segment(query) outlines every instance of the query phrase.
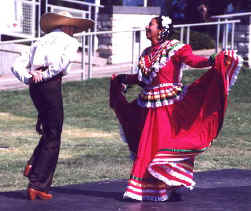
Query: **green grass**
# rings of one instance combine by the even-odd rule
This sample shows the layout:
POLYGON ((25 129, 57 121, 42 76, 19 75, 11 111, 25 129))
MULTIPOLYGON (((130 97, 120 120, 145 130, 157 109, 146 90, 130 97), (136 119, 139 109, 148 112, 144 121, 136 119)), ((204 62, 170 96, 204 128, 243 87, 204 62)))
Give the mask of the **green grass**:
MULTIPOLYGON (((120 140, 118 124, 114 114, 108 105, 109 85, 109 79, 94 79, 82 82, 67 82, 63 86, 65 117, 60 157, 55 176, 54 185, 76 184, 94 181, 128 178, 130 173, 132 163, 129 158, 129 154, 127 146, 120 140)), ((8 191, 26 188, 27 181, 22 175, 23 167, 31 154, 38 141, 39 137, 34 130, 36 118, 36 112, 29 96, 28 90, 23 90, 19 91, 0 91, 0 191, 8 191)), ((196 171, 229 168, 238 168, 249 169, 251 166, 251 140, 250 136, 251 114, 250 110, 251 106, 251 72, 248 70, 240 74, 238 81, 236 85, 231 92, 231 96, 223 129, 211 148, 206 152, 197 157, 196 164, 196 171)), ((200 75, 199 70, 185 73, 185 83, 189 83, 200 75)), ((134 87, 129 90, 128 96, 132 100, 139 92, 139 88, 134 87)))

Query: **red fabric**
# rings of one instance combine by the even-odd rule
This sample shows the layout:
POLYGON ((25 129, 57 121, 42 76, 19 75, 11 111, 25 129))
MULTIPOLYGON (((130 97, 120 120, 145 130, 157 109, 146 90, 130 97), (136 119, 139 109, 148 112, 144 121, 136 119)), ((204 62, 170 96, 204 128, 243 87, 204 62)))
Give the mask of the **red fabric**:
MULTIPOLYGON (((138 106, 136 100, 130 103, 128 103, 125 97, 120 92, 120 85, 116 79, 111 80, 110 95, 110 103, 115 112, 124 131, 127 139, 130 150, 137 154, 132 171, 132 175, 137 178, 154 180, 153 176, 147 171, 149 165, 159 151, 167 149, 170 150, 187 150, 198 151, 202 150, 210 145, 212 141, 216 138, 222 126, 227 105, 227 98, 229 86, 229 82, 231 79, 235 65, 234 60, 228 57, 229 61, 227 62, 223 52, 216 57, 215 65, 200 78, 194 82, 188 87, 187 92, 183 100, 170 105, 157 108, 145 108, 138 106)), ((168 64, 161 72, 170 76, 176 75, 171 70, 177 70, 171 65, 167 72, 168 64)), ((153 168, 159 169, 159 173, 164 175, 169 180, 173 177, 162 172, 161 165, 153 168)), ((194 64, 196 63, 193 56, 185 61, 189 61, 193 60, 194 64)), ((165 80, 160 75, 159 79, 165 80)), ((171 154, 176 152, 167 152, 171 154)), ((184 182, 185 185, 188 184, 188 182, 184 182)), ((179 56, 175 59, 183 57, 179 56)))
MULTIPOLYGON (((140 142, 146 142, 147 144, 152 146, 149 153, 156 152, 157 149, 165 148, 178 149, 190 149, 199 150, 208 146, 211 141, 217 136, 218 132, 222 125, 225 110, 227 103, 227 95, 229 83, 225 76, 226 74, 227 67, 224 63, 224 54, 220 54, 216 59, 216 65, 212 68, 200 78, 190 85, 186 94, 183 100, 172 105, 156 108, 151 108, 147 109, 138 106, 136 100, 130 103, 128 103, 124 95, 121 94, 119 82, 115 79, 111 81, 110 100, 119 120, 123 127, 130 127, 133 132, 133 136, 129 131, 130 136, 140 137, 140 142), (152 140, 155 144, 151 144, 148 140, 152 140), (127 126, 123 126, 126 124, 130 124, 127 126), (155 138, 158 140, 156 144, 155 138)), ((143 146, 138 149, 143 150, 143 146)), ((128 141, 131 142, 129 137, 128 141)))
POLYGON ((193 54, 192 51, 191 47, 188 45, 186 45, 180 49, 176 52, 174 56, 172 56, 166 64, 160 71, 157 78, 156 79, 153 83, 156 85, 160 83, 176 83, 180 82, 181 67, 182 63, 190 66, 194 68, 199 68, 208 67, 209 65, 208 60, 207 58, 196 55, 193 54))
POLYGON ((190 45, 185 45, 183 48, 178 51, 176 55, 181 60, 179 61, 183 62, 191 67, 196 68, 201 68, 210 66, 207 58, 196 55, 192 53, 192 47, 191 49, 190 45))

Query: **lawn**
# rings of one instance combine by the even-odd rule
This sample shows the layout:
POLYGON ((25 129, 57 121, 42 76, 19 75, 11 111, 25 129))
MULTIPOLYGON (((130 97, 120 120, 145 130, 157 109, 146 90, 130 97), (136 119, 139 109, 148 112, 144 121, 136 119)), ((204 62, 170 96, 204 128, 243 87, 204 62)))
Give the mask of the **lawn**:
MULTIPOLYGON (((54 185, 58 186, 105 180, 124 179, 129 177, 132 162, 130 160, 127 146, 121 140, 119 134, 118 122, 108 104, 109 86, 109 78, 96 79, 80 82, 72 82, 64 83, 63 88, 65 117, 60 157, 55 176, 54 185)), ((21 189, 25 189, 28 181, 22 175, 23 168, 37 143, 39 136, 35 133, 34 128, 36 120, 36 113, 29 96, 28 90, 22 90, 18 91, 0 91, 0 191, 9 191, 21 189)), ((250 110, 251 106, 251 71, 247 69, 240 74, 236 85, 232 90, 226 117, 222 131, 209 150, 197 157, 196 164, 196 171, 201 171, 226 168, 232 168, 251 169, 251 140, 250 136, 251 114, 250 110)), ((199 70, 186 73, 184 77, 185 83, 189 83, 199 76, 199 70)), ((139 91, 139 87, 134 87, 129 90, 128 95, 129 99, 133 99, 139 91)))

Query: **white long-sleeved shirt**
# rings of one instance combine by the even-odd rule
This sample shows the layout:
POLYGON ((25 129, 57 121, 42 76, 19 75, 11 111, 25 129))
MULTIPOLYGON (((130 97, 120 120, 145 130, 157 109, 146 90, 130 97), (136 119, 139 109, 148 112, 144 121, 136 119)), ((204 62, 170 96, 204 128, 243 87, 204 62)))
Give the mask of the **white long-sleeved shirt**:
POLYGON ((28 73, 32 70, 34 70, 40 67, 49 67, 44 71, 42 72, 42 76, 43 80, 49 79, 57 75, 62 72, 64 76, 67 74, 70 68, 72 62, 76 59, 77 51, 79 47, 78 41, 74 38, 63 32, 59 29, 57 29, 49 33, 42 37, 31 46, 29 54, 24 54, 16 59, 11 69, 13 73, 18 79, 26 84, 29 84, 29 80, 32 76, 28 73))

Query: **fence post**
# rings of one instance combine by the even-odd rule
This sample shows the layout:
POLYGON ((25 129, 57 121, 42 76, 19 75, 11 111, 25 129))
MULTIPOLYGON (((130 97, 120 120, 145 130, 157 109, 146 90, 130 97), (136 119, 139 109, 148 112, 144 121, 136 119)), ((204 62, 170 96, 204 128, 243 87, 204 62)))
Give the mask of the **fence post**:
POLYGON ((190 40, 190 27, 187 27, 187 32, 186 43, 189 44, 190 40))
MULTIPOLYGON (((49 12, 48 11, 48 0, 45 0, 45 13, 49 12)), ((42 0, 41 1, 42 3, 42 0)))
POLYGON ((32 24, 31 33, 33 37, 36 37, 36 22, 35 24, 36 16, 36 0, 32 0, 32 21, 31 19, 32 24))
POLYGON ((135 38, 135 31, 132 31, 132 62, 131 71, 132 75, 134 71, 134 52, 135 38))
POLYGON ((139 32, 139 46, 138 53, 138 57, 140 57, 141 53, 141 30, 137 31, 139 32))
MULTIPOLYGON (((222 45, 224 49, 227 49, 228 35, 227 36, 228 31, 228 27, 227 24, 224 24, 223 28, 224 26, 223 30, 224 28, 223 33, 223 39, 222 43, 224 43, 222 45)), ((225 20, 227 20, 226 18, 225 20)))
POLYGON ((88 78, 89 80, 92 76, 92 51, 93 53, 92 46, 92 39, 93 41, 92 37, 93 38, 91 34, 88 36, 88 78))
MULTIPOLYGON (((41 10, 42 12, 41 5, 42 7, 41 3, 39 4, 38 5, 38 9, 37 16, 38 20, 37 23, 40 23, 41 17, 41 10)), ((37 36, 40 37, 41 35, 41 29, 39 25, 38 27, 38 31, 37 36)))
POLYGON ((231 36, 232 34, 231 41, 231 48, 234 49, 234 41, 235 27, 235 23, 232 23, 232 31, 231 36))
POLYGON ((81 79, 84 80, 86 79, 85 72, 86 72, 85 69, 85 46, 86 36, 84 35, 82 35, 82 40, 81 38, 82 44, 82 55, 81 60, 82 58, 81 64, 82 66, 81 79))
POLYGON ((184 31, 184 27, 182 25, 180 35, 180 40, 183 44, 184 42, 183 43, 184 31))
MULTIPOLYGON (((216 53, 218 53, 219 46, 220 36, 220 25, 218 22, 217 26, 216 40, 216 53)), ((219 22, 221 20, 219 19, 216 21, 219 22)))
MULTIPOLYGON (((228 49, 228 40, 229 28, 229 24, 225 24, 226 28, 226 34, 225 38, 226 36, 225 49, 228 49)), ((226 21, 229 19, 225 19, 226 21)))

